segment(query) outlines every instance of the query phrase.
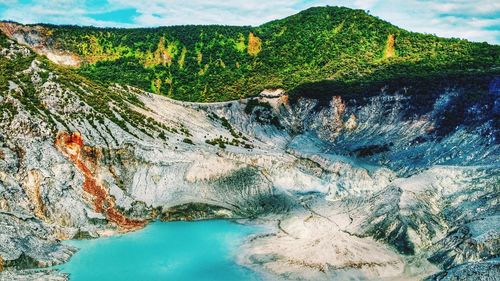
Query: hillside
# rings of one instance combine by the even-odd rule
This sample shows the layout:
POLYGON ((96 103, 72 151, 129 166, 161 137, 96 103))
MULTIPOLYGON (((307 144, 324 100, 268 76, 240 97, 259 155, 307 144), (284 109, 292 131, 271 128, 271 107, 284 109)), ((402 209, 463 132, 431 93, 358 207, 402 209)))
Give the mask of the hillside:
MULTIPOLYGON (((270 22, 257 27, 213 26, 178 26, 151 28, 126 29, 44 25, 40 26, 23 26, 3 22, 0 29, 11 37, 29 45, 52 58, 51 52, 62 53, 76 66, 75 71, 95 81, 126 84, 181 100, 206 102, 232 100, 255 95, 267 88, 282 88, 292 93, 300 84, 327 81, 314 89, 339 94, 355 91, 368 85, 396 81, 402 77, 407 80, 431 77, 453 77, 463 80, 485 73, 500 73, 500 46, 493 46, 486 43, 475 43, 457 39, 448 39, 406 31, 370 15, 363 11, 339 7, 321 7, 309 9, 287 18, 270 22)), ((69 62, 61 60, 62 65, 69 62)))
MULTIPOLYGON (((500 275, 499 242, 500 217, 498 205, 500 174, 500 77, 493 77, 497 47, 416 34, 456 48, 441 55, 457 59, 456 66, 443 60, 434 72, 420 73, 433 64, 397 62, 419 57, 417 52, 404 52, 399 40, 407 33, 355 10, 329 8, 312 10, 258 27, 180 27, 135 30, 134 40, 126 41, 134 30, 116 29, 101 38, 120 38, 135 47, 151 42, 151 49, 126 47, 125 43, 107 43, 100 51, 87 41, 77 44, 95 56, 70 48, 84 32, 104 33, 102 29, 30 26, 3 22, 0 37, 0 238, 0 280, 68 280, 67 273, 45 267, 67 262, 78 249, 61 240, 97 238, 137 230, 154 221, 230 218, 263 225, 269 233, 250 238, 238 252, 238 259, 271 279, 318 280, 493 280, 500 275), (324 64, 323 68, 352 70, 337 80, 319 81, 328 74, 311 72, 320 64, 306 49, 311 49, 319 55, 336 49, 315 50, 323 43, 308 34, 324 21, 316 14, 327 11, 364 16, 394 33, 380 35, 375 61, 352 73, 359 56, 339 56, 353 64, 324 64), (212 100, 234 98, 217 94, 220 89, 240 90, 244 97, 280 78, 281 86, 329 98, 303 97, 292 99, 291 92, 267 91, 270 95, 218 103, 186 103, 110 81, 132 84, 147 81, 136 78, 156 74, 186 75, 185 89, 173 81, 173 97, 207 101, 208 97, 187 90, 211 78, 214 82, 205 86, 212 100), (164 30, 193 30, 203 28, 205 34, 234 30, 200 46, 201 65, 213 49, 237 53, 232 62, 240 62, 241 80, 226 68, 207 67, 206 73, 198 74, 198 63, 190 54, 196 44, 174 47, 164 30), (304 30, 301 47, 287 52, 271 48, 263 33, 285 35, 301 22, 310 24, 295 29, 304 30), (362 83, 374 79, 398 81, 404 85, 376 88, 362 83), (239 52, 229 40, 243 31, 254 34, 238 43, 239 52), (342 92, 357 87, 367 94, 335 95, 340 84, 342 92), (473 60, 465 60, 459 70, 458 58, 481 51, 473 60), (131 50, 129 55, 118 54, 111 61, 113 50, 131 50), (244 88, 233 88, 238 81, 247 81, 244 88), (193 96, 174 96, 182 89, 193 96), (156 33, 157 40, 145 40, 156 33), (415 72, 402 72, 401 66, 415 72), (303 57, 291 58, 302 51, 303 57), (374 73, 358 76, 368 70, 374 73), (281 61, 290 61, 286 68, 281 61)), ((350 45, 347 40, 344 53, 367 53, 360 45, 350 45)), ((272 41, 284 48, 292 45, 291 38, 272 41)), ((163 82, 152 89, 168 90, 163 82)))

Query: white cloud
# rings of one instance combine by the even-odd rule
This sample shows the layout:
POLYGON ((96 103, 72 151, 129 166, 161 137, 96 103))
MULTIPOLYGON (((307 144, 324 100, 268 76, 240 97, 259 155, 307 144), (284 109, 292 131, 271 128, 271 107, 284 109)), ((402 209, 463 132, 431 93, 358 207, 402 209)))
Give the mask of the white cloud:
POLYGON ((109 10, 106 8, 89 11, 86 6, 84 1, 72 0, 33 1, 29 4, 21 4, 17 1, 5 0, 0 0, 1 1, 7 1, 7 9, 2 13, 0 13, 2 20, 11 20, 23 23, 52 23, 57 24, 105 26, 121 26, 125 27, 134 25, 129 25, 110 21, 104 21, 96 20, 88 16, 90 12, 105 12, 109 10))
POLYGON ((434 34, 444 37, 450 37, 463 38, 475 41, 485 41, 496 44, 500 44, 500 1, 494 0, 478 0, 474 1, 466 0, 445 0, 441 1, 421 0, 408 0, 404 2, 393 0, 381 0, 372 6, 371 13, 400 27, 413 31, 434 34))
POLYGON ((192 1, 176 0, 165 1, 155 0, 148 1, 118 0, 109 1, 115 5, 127 6, 135 8, 141 15, 136 18, 136 24, 143 26, 166 25, 191 24, 215 24, 238 25, 258 25, 268 21, 287 16, 297 12, 298 11, 292 7, 302 1, 290 0, 258 1, 254 0, 242 1, 234 1, 196 0, 192 1))

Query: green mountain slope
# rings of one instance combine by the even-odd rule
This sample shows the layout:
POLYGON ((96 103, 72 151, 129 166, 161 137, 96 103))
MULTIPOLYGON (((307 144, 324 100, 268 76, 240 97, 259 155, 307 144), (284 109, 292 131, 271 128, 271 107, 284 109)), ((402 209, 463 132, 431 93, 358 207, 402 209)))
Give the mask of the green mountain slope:
POLYGON ((486 43, 475 43, 457 39, 448 39, 406 31, 368 14, 363 11, 337 7, 322 7, 309 9, 284 19, 270 22, 257 27, 212 26, 178 26, 154 28, 125 29, 61 26, 44 26, 44 33, 51 48, 70 51, 78 56, 82 62, 76 71, 93 80, 111 83, 129 84, 150 91, 167 95, 175 99, 191 101, 222 101, 255 95, 265 88, 283 88, 289 92, 301 84, 325 81, 334 83, 336 91, 351 91, 353 87, 390 80, 448 76, 461 77, 480 74, 500 72, 500 46, 493 46, 486 43))

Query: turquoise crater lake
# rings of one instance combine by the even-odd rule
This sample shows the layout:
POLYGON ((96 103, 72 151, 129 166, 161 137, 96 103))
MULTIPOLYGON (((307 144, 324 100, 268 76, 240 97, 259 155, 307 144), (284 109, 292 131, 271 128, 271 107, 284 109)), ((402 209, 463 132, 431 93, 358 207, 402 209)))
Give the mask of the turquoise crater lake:
POLYGON ((224 220, 212 220, 193 222, 156 222, 139 231, 127 234, 91 240, 74 240, 65 242, 81 249, 66 263, 57 267, 62 271, 70 274, 70 281, 110 280, 190 280, 260 280, 259 276, 254 272, 236 263, 236 252, 240 244, 250 235, 259 231, 258 227, 239 224, 224 220))

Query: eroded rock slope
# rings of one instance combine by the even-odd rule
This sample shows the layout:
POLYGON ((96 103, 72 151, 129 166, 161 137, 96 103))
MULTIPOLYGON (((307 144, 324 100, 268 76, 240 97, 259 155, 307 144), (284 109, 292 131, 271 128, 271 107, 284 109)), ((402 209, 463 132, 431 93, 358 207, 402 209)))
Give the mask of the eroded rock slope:
POLYGON ((77 250, 59 243, 63 239, 95 237, 138 229, 155 219, 248 218, 273 226, 273 232, 255 237, 246 244, 242 262, 275 278, 328 280, 339 278, 399 280, 418 279, 445 280, 455 275, 468 280, 494 280, 492 272, 498 271, 499 233, 498 193, 500 188, 498 127, 500 79, 485 76, 483 85, 446 85, 419 97, 407 89, 383 90, 373 95, 329 98, 325 101, 303 97, 290 98, 280 90, 259 98, 212 104, 181 103, 123 85, 101 86, 54 65, 22 45, 7 40, 0 51, 2 65, 10 67, 0 95, 0 262, 0 279, 22 279, 27 275, 38 278, 67 278, 58 272, 30 270, 65 262, 77 250))

